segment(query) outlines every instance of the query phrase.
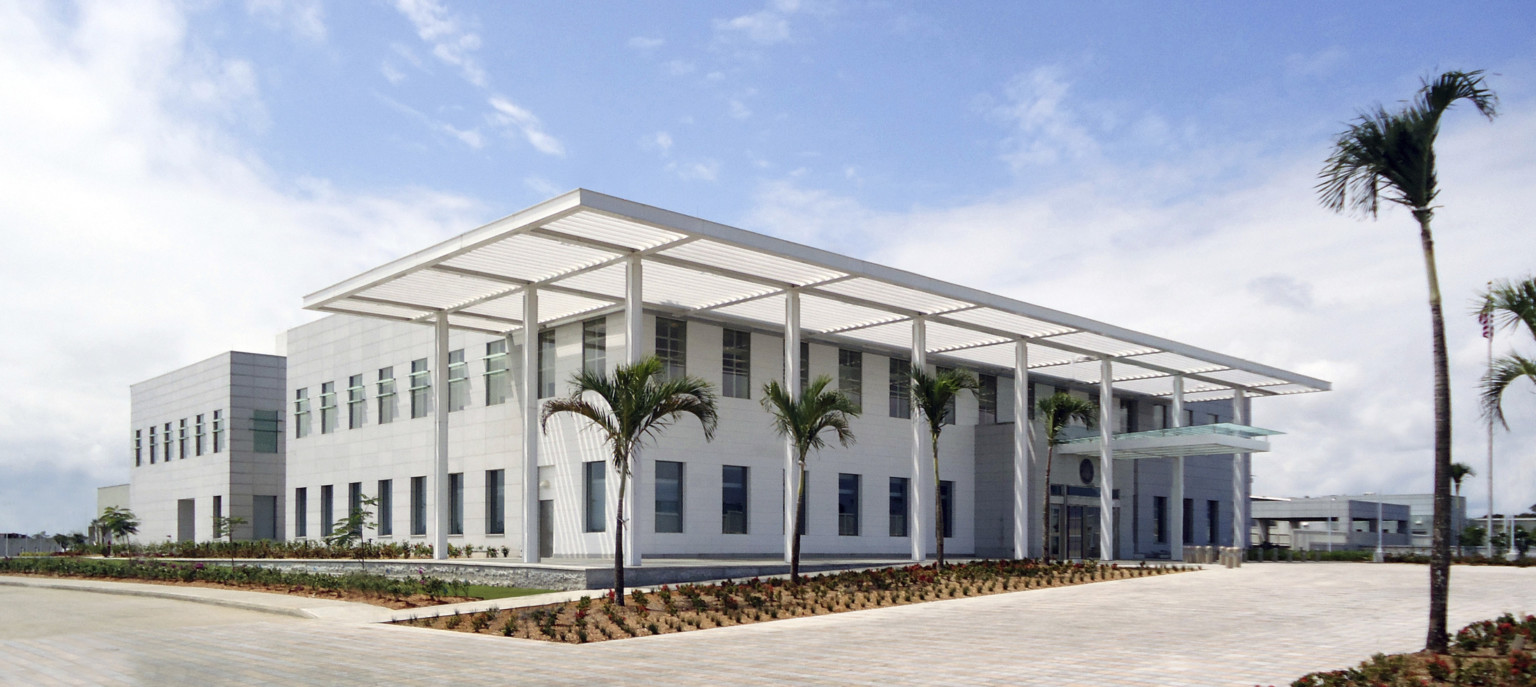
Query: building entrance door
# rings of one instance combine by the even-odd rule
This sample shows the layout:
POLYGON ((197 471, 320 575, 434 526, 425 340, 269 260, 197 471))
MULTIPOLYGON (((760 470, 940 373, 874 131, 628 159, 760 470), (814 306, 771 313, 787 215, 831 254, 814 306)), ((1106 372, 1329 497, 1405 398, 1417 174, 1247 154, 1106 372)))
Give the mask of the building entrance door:
POLYGON ((1059 533, 1059 537, 1053 537, 1053 554, 1059 551, 1065 551, 1065 559, 1089 559, 1098 558, 1100 554, 1099 535, 1099 517, 1100 509, 1096 506, 1067 505, 1067 506, 1052 506, 1052 533, 1059 533), (1060 512, 1066 510, 1066 526, 1061 529, 1060 512))
POLYGON ((177 519, 177 540, 183 542, 195 541, 196 536, 195 529, 195 499, 179 499, 177 503, 178 508, 177 519))
POLYGON ((539 500, 539 538, 538 542, 540 559, 553 556, 554 532, 554 500, 539 500))

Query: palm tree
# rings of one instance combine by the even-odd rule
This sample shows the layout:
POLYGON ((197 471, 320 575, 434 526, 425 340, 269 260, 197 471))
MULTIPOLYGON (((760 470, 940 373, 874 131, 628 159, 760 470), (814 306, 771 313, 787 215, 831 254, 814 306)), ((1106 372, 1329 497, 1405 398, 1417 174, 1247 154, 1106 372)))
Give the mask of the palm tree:
POLYGON ((1337 139, 1316 188, 1323 206, 1337 212, 1351 211, 1374 218, 1382 199, 1408 207, 1418 224, 1428 283, 1434 374, 1435 513, 1431 564, 1430 613, 1426 649, 1443 654, 1449 644, 1446 623, 1450 567, 1450 504, 1451 424, 1447 357, 1440 292, 1434 257, 1431 224, 1438 192, 1433 148, 1442 115, 1455 102, 1466 99, 1488 118, 1495 117, 1496 97, 1485 85, 1482 72, 1451 71, 1423 84, 1417 97, 1399 112, 1391 113, 1379 106, 1360 115, 1337 139))
POLYGON ((911 393, 914 407, 926 417, 930 434, 934 467, 936 546, 937 566, 944 567, 944 514, 942 504, 942 493, 939 471, 938 445, 943 426, 948 418, 950 404, 962 390, 975 390, 979 388, 979 382, 976 377, 967 371, 956 369, 944 369, 930 376, 919 366, 913 366, 911 373, 911 393))
POLYGON ((1042 521, 1043 538, 1042 560, 1049 560, 1050 530, 1050 479, 1055 447, 1067 441, 1063 431, 1073 421, 1081 422, 1088 429, 1094 428, 1099 406, 1091 401, 1074 397, 1066 393, 1058 392, 1037 402, 1036 410, 1045 420, 1045 434, 1048 446, 1044 484, 1044 511, 1042 521))
POLYGON ((1459 462, 1455 462, 1450 465, 1449 477, 1454 486, 1454 492, 1455 496, 1459 497, 1459 491, 1463 480, 1476 475, 1475 471, 1470 465, 1459 462))
POLYGON ((684 415, 694 415, 701 422, 706 440, 712 440, 717 421, 716 396, 709 382, 691 376, 669 379, 664 376, 664 364, 654 356, 648 356, 635 363, 617 366, 612 373, 584 370, 572 376, 570 397, 546 401, 541 418, 541 427, 547 434, 549 418, 559 413, 571 413, 588 419, 611 450, 613 467, 619 478, 618 506, 615 518, 615 597, 619 606, 625 603, 623 530, 625 525, 623 514, 626 491, 631 472, 631 460, 647 438, 654 438, 684 415))
POLYGON ((113 556, 113 548, 116 538, 137 534, 140 522, 132 511, 126 507, 108 506, 97 520, 98 525, 108 538, 108 557, 113 556))
POLYGON ((823 449, 827 443, 822 433, 830 430, 842 446, 848 447, 856 441, 848 420, 861 414, 859 407, 841 391, 825 389, 833 381, 829 376, 823 375, 811 381, 798 398, 794 398, 776 381, 771 381, 763 387, 762 406, 773 415, 773 425, 779 434, 789 438, 793 444, 799 469, 795 515, 789 526, 793 528, 791 552, 791 569, 792 581, 799 583, 800 537, 800 518, 804 512, 807 456, 810 451, 823 449))
MULTIPOLYGON (((1491 284, 1481 300, 1480 317, 1501 328, 1522 326, 1536 340, 1536 278, 1528 278, 1518 283, 1500 280, 1491 284)), ((1509 386, 1524 377, 1536 384, 1536 359, 1527 358, 1516 353, 1509 353, 1494 360, 1489 371, 1483 379, 1481 405, 1484 416, 1490 420, 1497 420, 1508 430, 1508 425, 1502 409, 1502 396, 1509 386)))

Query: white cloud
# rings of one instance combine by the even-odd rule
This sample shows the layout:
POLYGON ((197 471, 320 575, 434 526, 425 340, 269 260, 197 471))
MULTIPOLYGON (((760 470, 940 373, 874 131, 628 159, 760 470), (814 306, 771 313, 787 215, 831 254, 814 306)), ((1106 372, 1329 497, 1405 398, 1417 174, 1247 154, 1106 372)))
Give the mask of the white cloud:
POLYGON ((673 76, 683 76, 691 73, 695 71, 696 67, 693 63, 681 60, 672 60, 667 62, 664 66, 668 73, 673 76))
POLYGON ((670 151, 674 142, 672 137, 667 131, 659 131, 655 133, 641 138, 640 145, 642 149, 650 151, 650 150, 659 151, 662 156, 666 156, 670 151))
POLYGON ((769 3, 762 10, 728 19, 715 20, 714 26, 717 40, 728 43, 738 43, 744 41, 760 46, 768 46, 790 41, 791 34, 788 17, 801 9, 801 3, 794 0, 778 0, 769 3))
POLYGON ((545 197, 552 197, 560 194, 569 189, 562 188, 542 177, 534 176, 529 176, 524 179, 525 186, 540 196, 545 197))
POLYGON ((672 162, 667 165, 666 169, 681 179, 689 181, 705 181, 712 182, 717 181, 721 165, 718 161, 711 159, 707 159, 689 162, 672 162))
POLYGON ((246 10, 250 15, 266 22, 270 25, 288 30, 300 37, 313 42, 324 42, 327 32, 324 17, 324 12, 319 0, 246 0, 246 10))
POLYGON ((465 28, 463 19, 451 14, 445 5, 439 0, 395 0, 395 8, 412 23, 421 39, 431 45, 433 54, 441 61, 459 69, 465 79, 476 86, 485 87, 487 83, 486 73, 473 54, 481 47, 481 40, 478 34, 465 28))
POLYGON ((729 113, 732 118, 740 120, 744 120, 751 117, 753 111, 740 100, 732 98, 729 102, 729 113))
POLYGON ((1004 89, 1004 102, 991 107, 991 114, 1009 125, 1014 130, 1004 143, 1003 158, 1017 171, 1033 168, 1046 167, 1069 161, 1078 162, 1097 156, 1098 144, 1078 114, 1067 104, 1070 87, 1061 68, 1044 65, 1012 79, 1004 89))
POLYGON ((484 138, 477 128, 459 128, 449 123, 435 118, 382 94, 375 94, 383 101, 394 109, 415 119, 434 131, 448 136, 473 149, 481 149, 484 144, 484 138))
POLYGON ((0 320, 25 324, 25 335, 13 337, 0 361, 0 468, 0 520, 6 528, 64 530, 84 527, 94 508, 94 487, 127 481, 128 385, 230 349, 270 351, 275 333, 314 316, 298 309, 298 296, 473 225, 484 211, 465 198, 407 187, 369 194, 335 190, 322 181, 278 178, 231 130, 225 108, 207 100, 207 95, 231 91, 259 101, 260 93, 224 60, 189 49, 186 22, 175 5, 100 3, 63 15, 45 4, 0 4, 0 139, 1 237, 8 249, 0 253, 0 290, 22 296, 0 302, 0 320))
POLYGON ((489 117, 490 121, 509 131, 520 135, 539 152, 555 156, 562 156, 566 153, 561 142, 545 132, 539 119, 529 111, 500 96, 492 97, 489 101, 494 111, 489 117))
POLYGON ((380 71, 384 78, 392 84, 398 84, 406 79, 406 75, 394 67, 390 61, 386 60, 380 64, 380 71))
MULTIPOLYGON (((1375 491, 1427 492, 1432 478, 1429 331, 1423 263, 1412 218, 1394 207, 1373 223, 1332 215, 1319 208, 1311 188, 1326 151, 1326 140, 1292 154, 1244 163, 1220 157, 1245 155, 1242 149, 1210 151, 1148 169, 1131 167, 1087 181, 1028 191, 1010 191, 954 206, 901 212, 872 210, 852 198, 787 180, 762 185, 748 227, 1333 381, 1333 392, 1254 401, 1255 423, 1289 433, 1274 440, 1275 452, 1254 457, 1255 492, 1288 495, 1375 491), (1245 172, 1226 186, 1209 185, 1200 169, 1216 164, 1241 167, 1245 172), (1165 174, 1170 180, 1148 185, 1147 178, 1165 174)), ((1484 471, 1485 433, 1476 411, 1476 386, 1486 355, 1468 301, 1487 278, 1529 274, 1536 238, 1527 228, 1536 200, 1527 190, 1536 184, 1536 118, 1529 104, 1506 101, 1506 115, 1490 125, 1471 115, 1448 122, 1439 143, 1443 207, 1436 216, 1437 253, 1451 353, 1456 459, 1484 471)), ((1536 501, 1535 420, 1499 436, 1499 503, 1512 508, 1536 501)), ((1516 392, 1507 400, 1527 418, 1536 418, 1536 397, 1516 392)), ((1471 512, 1482 508, 1483 490, 1468 486, 1471 512)))
POLYGON ((653 50, 660 47, 665 44, 665 40, 657 37, 634 36, 627 41, 627 45, 632 48, 643 51, 653 50))

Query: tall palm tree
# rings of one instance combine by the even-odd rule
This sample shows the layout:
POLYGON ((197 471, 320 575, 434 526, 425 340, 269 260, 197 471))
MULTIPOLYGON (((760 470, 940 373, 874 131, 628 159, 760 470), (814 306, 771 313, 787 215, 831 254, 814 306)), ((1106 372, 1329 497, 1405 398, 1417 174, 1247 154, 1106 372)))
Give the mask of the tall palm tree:
POLYGON ((808 453, 813 449, 818 451, 826 446, 825 432, 830 431, 843 447, 851 446, 855 440, 849 421, 860 414, 860 408, 841 391, 825 389, 832 381, 830 376, 822 375, 811 381, 796 399, 776 381, 771 381, 763 387, 762 405, 773 417, 773 425, 779 434, 789 438, 793 443, 799 468, 795 514, 788 526, 792 527, 791 566, 792 581, 799 583, 800 541, 800 518, 804 512, 807 463, 808 453))
POLYGON ((1417 97, 1398 112, 1390 112, 1379 106, 1360 115, 1336 140, 1333 151, 1320 173, 1316 189, 1324 207, 1337 212, 1351 211, 1375 218, 1381 199, 1407 207, 1418 224, 1428 283, 1434 372, 1435 502, 1433 545, 1431 560, 1430 611, 1426 649, 1444 654, 1448 643, 1446 623, 1450 568, 1450 500, 1451 428, 1448 368, 1440 292, 1434 257, 1431 225, 1438 189, 1433 148, 1442 115, 1457 101, 1467 99, 1487 118, 1495 117, 1496 95, 1486 87, 1481 71, 1465 72, 1451 71, 1423 84, 1417 97))
POLYGON ((949 406, 962 390, 975 390, 979 388, 979 382, 975 376, 965 370, 955 369, 941 370, 930 376, 919 366, 913 366, 911 373, 911 391, 913 405, 927 420, 931 441, 934 471, 934 497, 936 537, 936 556, 938 568, 944 567, 944 514, 942 506, 942 493, 939 469, 938 445, 943 426, 948 418, 949 406))
MULTIPOLYGON (((1522 324, 1529 335, 1536 339, 1536 278, 1529 278, 1517 283, 1502 279, 1491 284, 1481 300, 1480 316, 1500 328, 1519 328, 1522 324)), ((1512 352, 1495 359, 1482 382, 1481 406, 1484 416, 1491 420, 1497 420, 1508 430, 1508 425, 1502 409, 1502 396, 1510 385, 1525 377, 1536 384, 1536 360, 1512 352)))
POLYGON ((627 487, 631 474, 631 460, 647 438, 656 439, 661 432, 686 415, 695 416, 701 423, 706 440, 712 440, 717 423, 716 395, 708 382, 693 376, 667 379, 664 364, 654 356, 648 356, 635 363, 617 366, 611 374, 598 370, 584 370, 571 376, 569 397, 549 400, 544 404, 540 426, 547 434, 549 418, 561 413, 571 413, 587 419, 610 448, 612 464, 619 480, 614 549, 616 603, 625 605, 623 514, 627 487))
POLYGON ((108 506, 96 521, 101 531, 107 534, 107 541, 108 547, 107 556, 111 558, 116 538, 137 534, 140 522, 135 514, 127 507, 108 506))
POLYGON ((1042 529, 1043 533, 1042 560, 1049 560, 1050 532, 1050 479, 1055 447, 1067 441, 1063 431, 1073 421, 1081 422, 1088 429, 1094 428, 1098 411, 1098 405, 1091 401, 1074 397, 1066 393, 1058 392, 1035 403, 1037 412, 1044 420, 1048 451, 1045 466, 1042 529))

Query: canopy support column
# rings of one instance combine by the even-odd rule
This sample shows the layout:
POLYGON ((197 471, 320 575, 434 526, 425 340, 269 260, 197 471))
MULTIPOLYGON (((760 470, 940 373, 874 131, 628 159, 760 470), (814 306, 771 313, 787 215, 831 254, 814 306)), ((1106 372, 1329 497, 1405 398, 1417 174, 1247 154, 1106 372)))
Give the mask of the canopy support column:
MULTIPOLYGON (((1233 540, 1232 547, 1245 551, 1248 547, 1250 535, 1247 515, 1249 510, 1247 465, 1250 453, 1235 453, 1233 457, 1233 540)), ((1248 425, 1245 409, 1245 390, 1240 387, 1234 387, 1232 423, 1240 425, 1248 425)))
POLYGON ((1013 540, 1014 559, 1030 558, 1032 545, 1038 545, 1039 538, 1032 536, 1031 517, 1035 509, 1030 506, 1031 483, 1034 473, 1033 427, 1030 418, 1028 386, 1029 382, 1027 345, 1025 339, 1017 339, 1015 343, 1014 423, 1013 540))
MULTIPOLYGON (((1170 556, 1171 560, 1180 561, 1184 560, 1184 547, 1189 543, 1184 540, 1185 522, 1184 496, 1185 490, 1185 456, 1178 455, 1172 458, 1171 511, 1171 545, 1170 556)), ((1184 417, 1183 407, 1184 403, 1184 387, 1182 375, 1175 375, 1173 379, 1172 402, 1172 410, 1173 418, 1171 424, 1174 428, 1183 427, 1184 417)))
MULTIPOLYGON (((911 412, 911 476, 909 494, 910 507, 909 532, 912 560, 920 562, 926 558, 925 536, 932 530, 925 525, 923 495, 933 492, 925 487, 923 459, 924 455, 924 421, 914 407, 911 412)), ((926 370, 925 320, 920 316, 912 319, 911 370, 926 370)))
MULTIPOLYGON (((801 393, 799 370, 801 366, 800 343, 801 338, 799 293, 797 289, 790 289, 785 292, 784 380, 783 387, 791 399, 798 400, 801 393)), ((798 528, 798 495, 800 474, 795 443, 792 437, 785 437, 784 486, 784 561, 789 564, 793 556, 793 545, 794 535, 798 528)))
POLYGON ((438 311, 434 328, 435 358, 432 367, 436 392, 434 459, 435 500, 433 534, 433 553, 435 560, 448 558, 449 496, 449 463, 448 459, 449 431, 449 385, 448 376, 449 354, 449 330, 448 315, 446 311, 438 311))
POLYGON ((1100 469, 1101 475, 1100 498, 1100 558, 1106 561, 1113 560, 1115 533, 1114 529, 1112 424, 1114 420, 1112 381, 1112 364, 1110 358, 1101 358, 1101 374, 1099 394, 1100 418, 1100 469))
MULTIPOLYGON (((634 253, 627 262, 624 320, 625 334, 625 357, 628 364, 632 365, 641 361, 643 350, 643 289, 642 256, 634 253)), ((630 458, 630 487, 627 492, 622 515, 625 523, 624 535, 625 559, 625 566, 637 567, 642 564, 641 539, 636 513, 640 512, 645 473, 643 468, 642 451, 637 450, 630 458)))
POLYGON ((540 524, 538 455, 541 430, 538 378, 539 321, 537 288, 530 285, 523 291, 523 345, 521 351, 521 373, 520 383, 522 434, 522 484, 523 488, 522 509, 522 560, 526 563, 538 563, 541 559, 539 541, 540 524))

